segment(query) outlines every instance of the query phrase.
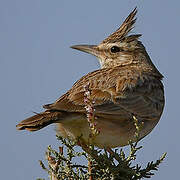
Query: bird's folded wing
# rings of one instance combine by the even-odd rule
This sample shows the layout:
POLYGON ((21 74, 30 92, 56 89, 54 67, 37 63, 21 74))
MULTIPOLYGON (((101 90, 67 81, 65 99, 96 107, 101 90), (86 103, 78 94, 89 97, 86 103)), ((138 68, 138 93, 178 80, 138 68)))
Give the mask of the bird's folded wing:
POLYGON ((71 112, 85 112, 85 105, 84 100, 85 86, 88 85, 89 87, 91 100, 94 101, 94 105, 97 114, 100 113, 121 115, 124 114, 133 114, 139 117, 145 118, 152 117, 160 116, 162 110, 164 105, 163 86, 160 80, 156 77, 152 75, 150 76, 146 74, 140 74, 133 69, 129 70, 121 68, 121 71, 119 67, 111 69, 103 69, 92 72, 83 77, 73 85, 73 86, 67 93, 62 96, 54 103, 49 105, 43 106, 48 109, 53 109, 66 111, 71 112))

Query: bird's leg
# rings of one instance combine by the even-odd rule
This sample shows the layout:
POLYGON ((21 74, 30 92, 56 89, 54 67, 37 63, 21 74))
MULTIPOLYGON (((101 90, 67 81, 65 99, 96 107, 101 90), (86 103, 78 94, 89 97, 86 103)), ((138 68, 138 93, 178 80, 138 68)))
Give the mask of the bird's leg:
POLYGON ((108 153, 109 151, 109 154, 113 156, 114 154, 113 150, 109 147, 106 147, 105 149, 108 153))
POLYGON ((122 159, 118 156, 117 155, 110 147, 106 147, 105 149, 108 153, 109 152, 110 155, 116 159, 119 163, 122 162, 122 159))

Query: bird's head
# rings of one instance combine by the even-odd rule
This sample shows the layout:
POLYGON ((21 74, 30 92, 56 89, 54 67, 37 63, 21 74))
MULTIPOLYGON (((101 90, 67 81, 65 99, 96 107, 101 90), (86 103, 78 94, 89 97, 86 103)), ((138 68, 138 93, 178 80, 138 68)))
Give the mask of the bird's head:
POLYGON ((111 68, 116 66, 133 65, 145 66, 147 68, 153 69, 156 71, 154 66, 149 57, 143 45, 139 40, 140 35, 142 34, 129 34, 130 32, 133 28, 136 21, 135 14, 136 16, 137 11, 136 7, 129 15, 118 29, 113 33, 105 39, 98 45, 75 45, 70 47, 84 52, 89 53, 97 57, 99 60, 102 69, 103 68, 111 68))

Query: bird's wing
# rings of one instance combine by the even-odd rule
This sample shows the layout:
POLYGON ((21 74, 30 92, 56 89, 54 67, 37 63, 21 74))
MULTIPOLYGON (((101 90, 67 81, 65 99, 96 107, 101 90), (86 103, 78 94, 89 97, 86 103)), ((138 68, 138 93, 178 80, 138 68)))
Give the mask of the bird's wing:
POLYGON ((160 80, 152 76, 145 76, 140 78, 142 78, 143 79, 138 79, 136 82, 134 87, 129 89, 129 88, 126 89, 124 97, 117 97, 116 99, 116 103, 137 117, 141 119, 147 120, 151 120, 155 119, 160 118, 161 115, 164 107, 164 90, 163 85, 160 80))
POLYGON ((146 117, 150 114, 155 114, 156 110, 158 114, 162 111, 164 100, 163 91, 163 87, 161 81, 157 78, 152 75, 150 76, 141 73, 137 73, 138 71, 131 69, 127 69, 123 67, 115 67, 117 68, 105 69, 101 69, 90 73, 84 76, 78 81, 77 81, 69 91, 58 99, 55 103, 48 105, 43 106, 48 109, 53 109, 66 111, 71 112, 85 112, 85 105, 84 100, 85 86, 89 85, 88 86, 90 91, 90 96, 95 105, 96 113, 113 114, 129 114, 133 114, 137 116, 146 117))

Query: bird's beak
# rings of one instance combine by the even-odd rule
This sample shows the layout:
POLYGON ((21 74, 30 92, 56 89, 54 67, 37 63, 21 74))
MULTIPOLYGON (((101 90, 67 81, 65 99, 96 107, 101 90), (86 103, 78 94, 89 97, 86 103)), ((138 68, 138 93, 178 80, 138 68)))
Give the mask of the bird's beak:
POLYGON ((75 46, 71 46, 71 48, 85 52, 91 54, 95 56, 98 56, 99 52, 97 46, 98 45, 73 45, 75 46))

